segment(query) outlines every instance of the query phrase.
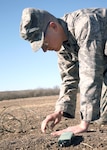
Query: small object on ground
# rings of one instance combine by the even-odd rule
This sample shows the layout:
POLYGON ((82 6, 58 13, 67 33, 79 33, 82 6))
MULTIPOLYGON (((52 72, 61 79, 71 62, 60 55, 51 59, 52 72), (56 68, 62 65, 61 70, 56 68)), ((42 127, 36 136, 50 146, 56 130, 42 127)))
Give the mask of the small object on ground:
POLYGON ((58 145, 61 147, 67 147, 71 145, 72 138, 74 135, 74 133, 70 132, 65 132, 63 133, 62 133, 58 139, 58 145))

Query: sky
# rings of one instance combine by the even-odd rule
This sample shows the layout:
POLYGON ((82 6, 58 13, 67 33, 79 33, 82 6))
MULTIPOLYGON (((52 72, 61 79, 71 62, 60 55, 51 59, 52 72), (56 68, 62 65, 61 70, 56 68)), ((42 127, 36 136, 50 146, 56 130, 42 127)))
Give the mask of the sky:
POLYGON ((57 56, 56 52, 48 52, 44 53, 41 48, 38 52, 35 53, 31 48, 29 42, 23 40, 20 36, 19 30, 21 18, 22 10, 27 7, 31 7, 41 9, 47 10, 48 11, 54 15, 59 18, 63 16, 65 14, 69 12, 72 12, 76 10, 84 8, 99 7, 107 7, 107 0, 9 0, 11 1, 5 0, 1 0, 0 11, 0 65, 0 91, 8 91, 25 90, 43 88, 53 88, 57 86, 60 86, 61 82, 61 80, 59 72, 57 60, 57 56))

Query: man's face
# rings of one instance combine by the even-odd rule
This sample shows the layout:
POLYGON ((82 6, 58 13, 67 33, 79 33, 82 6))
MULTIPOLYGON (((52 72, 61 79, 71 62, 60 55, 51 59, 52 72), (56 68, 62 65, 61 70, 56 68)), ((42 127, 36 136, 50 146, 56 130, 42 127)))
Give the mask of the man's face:
POLYGON ((49 24, 45 33, 44 44, 43 42, 42 48, 45 53, 47 50, 54 51, 59 51, 61 47, 63 42, 61 36, 61 35, 56 24, 54 23, 50 24, 49 24))

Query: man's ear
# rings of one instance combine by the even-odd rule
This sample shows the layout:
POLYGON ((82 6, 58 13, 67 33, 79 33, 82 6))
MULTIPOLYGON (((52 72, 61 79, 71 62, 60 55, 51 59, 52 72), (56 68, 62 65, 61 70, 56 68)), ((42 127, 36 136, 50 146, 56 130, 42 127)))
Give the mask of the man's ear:
POLYGON ((49 25, 51 27, 54 29, 57 29, 57 24, 54 22, 50 22, 49 25))

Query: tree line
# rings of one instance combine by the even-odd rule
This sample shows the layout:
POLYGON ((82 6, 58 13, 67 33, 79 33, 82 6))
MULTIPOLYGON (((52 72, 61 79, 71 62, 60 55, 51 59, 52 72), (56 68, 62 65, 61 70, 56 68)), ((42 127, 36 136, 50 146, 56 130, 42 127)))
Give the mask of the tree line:
POLYGON ((35 97, 46 96, 59 95, 59 87, 57 86, 53 88, 40 88, 32 90, 26 90, 12 91, 6 91, 0 92, 0 101, 5 100, 13 99, 24 98, 35 97))

